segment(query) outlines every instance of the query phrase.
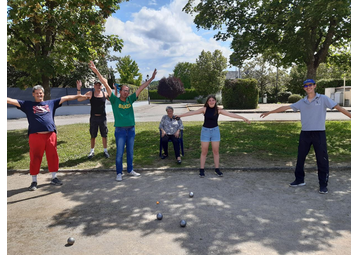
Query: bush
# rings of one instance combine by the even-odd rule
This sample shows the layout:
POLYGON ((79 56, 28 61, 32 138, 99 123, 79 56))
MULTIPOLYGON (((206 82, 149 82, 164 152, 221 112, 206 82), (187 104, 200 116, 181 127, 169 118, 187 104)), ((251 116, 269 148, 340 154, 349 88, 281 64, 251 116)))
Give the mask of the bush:
POLYGON ((303 98, 299 95, 297 94, 292 94, 292 95, 288 97, 288 103, 294 103, 300 100, 301 99, 303 98))
MULTIPOLYGON (((185 89, 185 93, 180 95, 175 98, 177 100, 193 100, 200 95, 194 90, 196 89, 185 89)), ((162 96, 157 93, 157 90, 149 90, 149 93, 151 100, 165 100, 166 98, 162 96)))
POLYGON ((230 80, 225 80, 225 84, 222 90, 222 102, 225 109, 256 109, 258 105, 259 90, 257 84, 257 80, 253 79, 234 79, 230 80))
MULTIPOLYGON (((344 85, 344 80, 342 79, 322 79, 318 81, 317 82, 316 80, 317 84, 315 91, 320 94, 325 94, 325 88, 336 87, 343 87, 344 85)), ((351 80, 346 80, 346 86, 351 86, 351 80)))
POLYGON ((278 95, 278 102, 284 103, 288 102, 288 98, 293 94, 290 92, 279 92, 278 95))

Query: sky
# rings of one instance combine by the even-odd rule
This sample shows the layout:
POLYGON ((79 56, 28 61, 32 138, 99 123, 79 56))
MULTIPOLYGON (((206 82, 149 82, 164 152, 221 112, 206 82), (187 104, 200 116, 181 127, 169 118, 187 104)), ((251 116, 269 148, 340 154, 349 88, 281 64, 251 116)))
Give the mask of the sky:
MULTIPOLYGON (((168 77, 173 71, 176 64, 180 62, 187 62, 194 63, 199 56, 202 50, 213 52, 218 48, 229 61, 229 57, 232 52, 230 48, 230 41, 223 42, 217 41, 212 37, 217 33, 212 30, 197 29, 193 21, 194 17, 182 11, 188 0, 132 0, 120 4, 120 9, 115 12, 112 16, 108 18, 105 27, 105 34, 114 34, 124 41, 124 47, 120 53, 111 53, 112 55, 123 56, 129 55, 138 65, 140 71, 145 79, 147 75, 151 76, 155 67, 158 73, 155 80, 159 80, 163 77, 168 77)), ((115 61, 108 64, 115 69, 115 61)), ((229 62, 227 70, 236 70, 233 68, 229 69, 229 62)), ((119 78, 119 74, 115 73, 116 78, 119 78)))

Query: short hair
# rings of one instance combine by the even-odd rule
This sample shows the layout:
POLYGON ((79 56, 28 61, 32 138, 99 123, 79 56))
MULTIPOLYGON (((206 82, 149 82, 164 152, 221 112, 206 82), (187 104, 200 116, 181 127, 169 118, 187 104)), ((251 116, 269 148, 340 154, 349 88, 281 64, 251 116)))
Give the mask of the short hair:
POLYGON ((32 92, 33 94, 35 91, 36 90, 41 89, 44 94, 44 89, 41 85, 37 85, 33 87, 32 92))
POLYGON ((166 112, 168 109, 172 109, 170 110, 174 111, 173 107, 169 106, 166 107, 166 112))

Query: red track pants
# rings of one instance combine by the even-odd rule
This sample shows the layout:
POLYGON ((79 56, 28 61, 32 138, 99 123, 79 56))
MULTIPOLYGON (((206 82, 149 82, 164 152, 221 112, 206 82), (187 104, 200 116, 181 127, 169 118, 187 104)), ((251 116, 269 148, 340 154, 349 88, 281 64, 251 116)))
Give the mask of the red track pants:
POLYGON ((35 133, 29 135, 30 159, 30 175, 36 175, 39 173, 42 160, 44 152, 46 152, 46 156, 48 165, 49 172, 57 172, 59 168, 59 160, 57 152, 57 136, 55 132, 48 133, 42 134, 35 133))

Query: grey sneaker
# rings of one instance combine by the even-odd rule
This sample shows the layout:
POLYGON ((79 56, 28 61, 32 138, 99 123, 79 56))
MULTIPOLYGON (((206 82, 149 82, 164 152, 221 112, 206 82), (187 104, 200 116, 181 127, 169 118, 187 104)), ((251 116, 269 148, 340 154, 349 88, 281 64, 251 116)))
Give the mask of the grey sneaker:
POLYGON ((59 186, 63 184, 57 177, 51 180, 51 184, 54 185, 59 186))
POLYGON ((141 175, 133 170, 129 173, 128 174, 130 175, 135 176, 139 176, 141 175))
POLYGON ((88 156, 88 159, 92 159, 94 156, 94 152, 90 152, 88 156))
POLYGON ((119 181, 117 182, 122 181, 122 175, 120 172, 118 175, 117 173, 116 181, 119 181))
POLYGON ((293 187, 304 186, 306 185, 305 182, 299 182, 295 180, 295 181, 289 184, 289 186, 293 187))
POLYGON ((107 158, 111 157, 110 156, 108 152, 106 151, 104 151, 104 156, 107 158))
POLYGON ((33 191, 37 190, 37 182, 32 182, 29 188, 28 189, 29 191, 33 191))

